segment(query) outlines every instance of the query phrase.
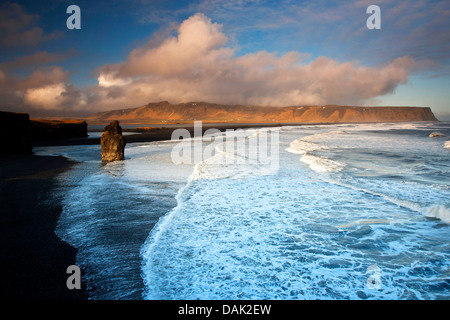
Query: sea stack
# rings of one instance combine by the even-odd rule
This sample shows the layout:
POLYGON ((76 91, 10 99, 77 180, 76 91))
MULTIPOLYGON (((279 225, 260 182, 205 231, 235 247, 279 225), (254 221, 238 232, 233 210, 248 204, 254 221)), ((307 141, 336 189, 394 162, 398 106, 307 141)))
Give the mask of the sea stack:
POLYGON ((124 160, 124 151, 126 143, 125 139, 122 135, 122 130, 119 124, 119 121, 115 120, 105 127, 105 130, 101 138, 101 151, 102 161, 109 162, 119 160, 124 160))

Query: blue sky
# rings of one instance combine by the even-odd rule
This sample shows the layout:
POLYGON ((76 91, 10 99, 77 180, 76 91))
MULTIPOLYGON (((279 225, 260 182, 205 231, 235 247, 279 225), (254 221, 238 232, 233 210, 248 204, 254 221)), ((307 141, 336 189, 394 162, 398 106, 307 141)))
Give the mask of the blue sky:
POLYGON ((222 103, 277 105, 325 104, 430 106, 440 120, 450 120, 450 4, 446 1, 282 1, 242 0, 158 1, 133 0, 129 1, 11 1, 0 5, 0 31, 7 36, 0 43, 0 86, 1 110, 29 111, 33 115, 80 115, 97 111, 138 106, 152 101, 167 100, 174 103, 190 100, 205 100, 222 103), (81 30, 67 30, 66 25, 66 9, 72 3, 81 8, 81 30), (370 30, 366 28, 367 8, 372 3, 381 8, 381 30, 370 30), (191 49, 193 45, 200 47, 197 57, 191 49))

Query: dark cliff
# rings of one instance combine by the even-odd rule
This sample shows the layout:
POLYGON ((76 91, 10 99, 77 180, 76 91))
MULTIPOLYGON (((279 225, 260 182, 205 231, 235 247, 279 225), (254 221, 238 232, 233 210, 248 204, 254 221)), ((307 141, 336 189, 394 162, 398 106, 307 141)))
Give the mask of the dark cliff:
POLYGON ((33 146, 31 127, 28 114, 24 113, 4 112, 0 110, 0 155, 13 154, 31 154, 33 146))
POLYGON ((50 120, 32 119, 30 121, 32 130, 33 140, 35 142, 53 140, 60 140, 72 138, 78 138, 87 137, 87 125, 86 121, 80 120, 50 120))
POLYGON ((0 155, 17 154, 32 154, 33 144, 44 141, 57 140, 62 140, 66 139, 87 137, 87 123, 82 120, 40 120, 30 119, 28 113, 5 112, 0 110, 0 155))

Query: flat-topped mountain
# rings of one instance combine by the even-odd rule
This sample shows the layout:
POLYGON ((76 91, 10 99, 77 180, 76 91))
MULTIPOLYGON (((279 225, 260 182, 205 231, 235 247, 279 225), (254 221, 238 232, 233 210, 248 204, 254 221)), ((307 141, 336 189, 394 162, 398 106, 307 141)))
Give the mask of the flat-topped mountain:
POLYGON ((196 102, 173 104, 166 101, 155 103, 150 103, 141 107, 109 111, 100 113, 90 118, 90 122, 105 122, 118 119, 121 123, 189 123, 193 121, 200 121, 212 123, 325 123, 348 122, 389 122, 412 121, 438 121, 429 107, 371 107, 330 105, 322 106, 263 107, 259 106, 229 105, 224 105, 202 102, 196 102))

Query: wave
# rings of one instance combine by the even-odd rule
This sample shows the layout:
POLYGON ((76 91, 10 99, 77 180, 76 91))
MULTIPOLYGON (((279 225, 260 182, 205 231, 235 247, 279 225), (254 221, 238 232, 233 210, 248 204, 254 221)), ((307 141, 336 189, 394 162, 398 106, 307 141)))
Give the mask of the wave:
POLYGON ((159 240, 169 228, 173 220, 180 212, 182 206, 183 200, 186 196, 185 194, 192 182, 189 182, 186 186, 180 188, 176 196, 177 206, 159 220, 152 230, 149 236, 146 240, 141 248, 140 255, 142 258, 142 266, 141 268, 143 281, 145 288, 143 295, 145 300, 145 298, 151 299, 150 294, 156 295, 158 287, 152 286, 152 275, 150 272, 156 267, 152 265, 152 253, 155 249, 159 240))
POLYGON ((450 149, 450 140, 448 141, 446 141, 443 146, 444 148, 449 149, 450 149))
POLYGON ((311 169, 317 172, 338 172, 342 170, 345 166, 343 163, 332 160, 322 157, 311 155, 306 153, 300 160, 300 161, 305 163, 309 165, 311 169))
POLYGON ((338 228, 344 229, 351 228, 357 226, 365 225, 384 224, 389 224, 394 222, 398 222, 396 220, 384 219, 366 219, 364 220, 351 221, 351 222, 345 224, 341 224, 336 226, 338 228))
MULTIPOLYGON (((214 148, 214 155, 198 163, 194 168, 193 172, 188 180, 197 180, 206 179, 210 180, 227 178, 234 179, 250 176, 256 176, 274 174, 278 168, 278 153, 276 148, 278 147, 277 140, 273 147, 265 144, 262 146, 260 138, 261 133, 268 133, 266 129, 259 130, 250 130, 243 133, 232 134, 237 140, 228 140, 218 143, 214 148), (268 153, 270 148, 270 156, 268 153)), ((264 143, 270 142, 266 140, 264 143)))
POLYGON ((194 167, 187 181, 186 185, 179 189, 175 198, 178 204, 168 214, 161 218, 152 230, 141 249, 140 254, 142 258, 142 272, 145 286, 144 299, 152 299, 160 296, 160 289, 155 283, 154 279, 155 275, 153 271, 159 267, 154 262, 155 251, 159 250, 158 246, 161 238, 168 232, 170 232, 170 228, 179 215, 183 213, 183 206, 187 201, 204 187, 205 181, 228 179, 232 180, 247 177, 251 177, 268 175, 276 173, 278 169, 278 161, 275 167, 272 162, 259 161, 258 155, 251 154, 248 150, 249 139, 256 138, 262 133, 267 131, 267 129, 249 130, 244 133, 240 132, 231 133, 234 137, 241 138, 243 143, 235 145, 235 141, 226 141, 217 143, 214 148, 214 155, 197 163, 194 167))
POLYGON ((317 172, 337 172, 342 170, 345 166, 345 164, 340 162, 329 159, 325 157, 311 154, 311 152, 316 151, 322 151, 330 149, 328 146, 316 143, 309 141, 321 140, 327 137, 333 136, 337 134, 343 134, 347 132, 341 130, 337 130, 333 131, 311 135, 300 139, 297 139, 291 142, 289 147, 285 149, 287 151, 291 153, 303 155, 300 161, 309 165, 311 169, 317 172))
POLYGON ((374 123, 360 124, 355 128, 356 130, 371 131, 379 131, 402 130, 429 130, 428 126, 433 125, 433 123, 422 123, 424 122, 417 123, 419 122, 413 123, 402 123, 389 122, 385 123, 374 123))
POLYGON ((450 209, 443 205, 434 205, 436 206, 431 206, 425 209, 422 213, 426 216, 432 218, 436 218, 450 224, 450 209))
POLYGON ((310 141, 322 140, 325 138, 334 136, 334 135, 347 133, 341 129, 333 131, 315 134, 304 137, 300 139, 297 139, 291 142, 289 147, 285 150, 292 153, 299 154, 304 154, 308 152, 325 150, 330 149, 325 145, 320 144, 310 141))
POLYGON ((346 131, 342 130, 335 130, 333 131, 326 132, 310 135, 303 138, 301 139, 304 141, 312 141, 321 140, 325 139, 329 137, 333 137, 336 135, 348 133, 346 131))
POLYGON ((318 144, 310 142, 305 141, 302 139, 298 139, 291 142, 289 147, 285 150, 291 153, 298 154, 304 154, 308 152, 320 150, 324 150, 328 149, 328 147, 318 144))
POLYGON ((415 130, 420 130, 421 128, 418 124, 414 124, 408 123, 407 124, 403 124, 399 126, 401 130, 402 129, 415 130))
POLYGON ((423 206, 417 203, 409 201, 396 198, 388 195, 352 185, 334 180, 328 179, 327 182, 345 187, 380 197, 388 201, 397 205, 411 210, 412 211, 417 212, 427 217, 431 218, 435 218, 439 219, 444 222, 450 224, 450 209, 443 205, 437 205, 423 206))

